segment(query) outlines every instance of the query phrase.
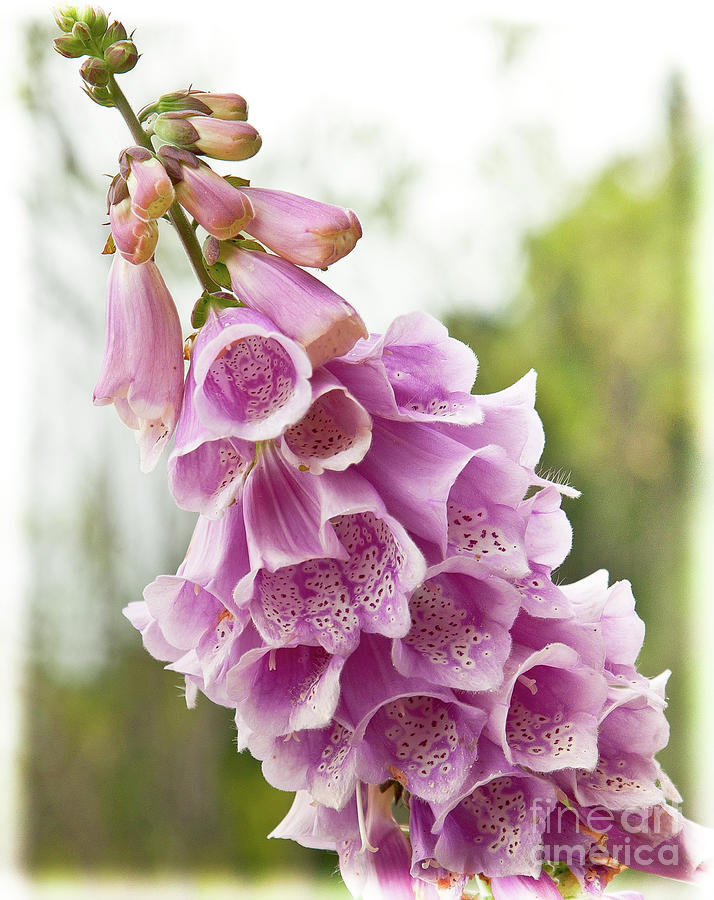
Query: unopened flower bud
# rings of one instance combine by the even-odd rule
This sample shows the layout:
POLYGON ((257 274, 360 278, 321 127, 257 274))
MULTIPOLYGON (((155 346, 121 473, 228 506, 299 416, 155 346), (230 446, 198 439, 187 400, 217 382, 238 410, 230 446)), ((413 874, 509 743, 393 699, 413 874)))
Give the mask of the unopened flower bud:
POLYGON ((166 164, 173 177, 177 168, 179 177, 175 184, 176 198, 207 232, 220 240, 225 240, 238 234, 252 218, 253 210, 250 202, 244 194, 215 172, 209 166, 179 149, 165 146, 159 150, 159 156, 166 164))
POLYGON ((103 60, 95 57, 89 57, 84 61, 80 67, 80 73, 85 82, 93 87, 104 87, 109 83, 110 72, 103 60))
POLYGON ((118 253, 113 259, 108 282, 106 349, 102 368, 94 393, 94 405, 105 405, 113 402, 122 421, 137 432, 142 471, 150 471, 155 465, 163 447, 172 435, 181 405, 183 386, 183 342, 179 317, 170 294, 156 265, 151 260, 141 265, 130 265, 118 253))
POLYGON ((193 116, 192 123, 200 136, 195 145, 196 151, 216 159, 235 161, 247 159, 255 155, 261 147, 262 140, 257 130, 246 122, 235 120, 227 120, 210 117, 193 116))
POLYGON ((297 265, 325 268, 348 254, 362 235, 362 229, 355 213, 350 210, 315 201, 286 192, 246 187, 245 192, 254 207, 254 217, 246 228, 249 233, 285 259, 297 265))
POLYGON ((61 31, 66 33, 71 32, 72 28, 78 17, 78 12, 76 7, 68 6, 54 10, 55 21, 61 31))
POLYGON ((85 42, 85 44, 91 41, 92 35, 89 26, 83 21, 78 21, 73 25, 71 33, 76 39, 85 42))
POLYGON ((234 93, 219 94, 215 93, 202 92, 197 94, 198 98, 203 105, 208 108, 208 114, 220 119, 227 120, 235 120, 246 121, 248 113, 248 106, 246 100, 242 97, 234 93))
POLYGON ((115 74, 122 74, 127 72, 134 68, 138 60, 139 56, 136 46, 133 41, 127 40, 122 40, 114 43, 105 50, 104 57, 107 67, 115 74))
POLYGON ((114 21, 108 27, 101 42, 102 49, 105 50, 115 42, 122 41, 127 39, 127 33, 125 28, 121 22, 114 21))
POLYGON ((77 58, 86 55, 86 47, 84 41, 75 37, 72 34, 66 33, 54 38, 53 45, 56 51, 66 58, 77 58))
POLYGON ((190 89, 161 95, 158 100, 141 110, 138 116, 141 122, 151 113, 177 112, 182 113, 196 113, 207 116, 212 115, 224 120, 246 120, 248 111, 247 103, 243 97, 233 93, 219 94, 190 89))
POLYGON ((257 130, 246 122, 237 120, 228 120, 179 112, 168 112, 158 115, 153 124, 154 133, 163 140, 188 149, 195 153, 203 154, 213 158, 234 161, 248 159, 258 152, 262 142, 257 130))
POLYGON ((126 181, 118 174, 112 182, 108 194, 108 205, 112 234, 117 251, 128 261, 136 265, 146 262, 153 256, 158 239, 158 227, 156 221, 146 221, 139 218, 132 209, 131 200, 126 181))
POLYGON ((100 40, 106 31, 108 24, 108 20, 107 16, 101 8, 85 7, 79 11, 79 17, 86 25, 89 29, 92 36, 100 40))
POLYGON ((205 241, 203 247, 203 255, 205 260, 209 266, 213 266, 219 261, 221 253, 221 242, 211 235, 205 241))
POLYGON ((126 180, 132 203, 132 209, 136 216, 145 221, 159 218, 166 212, 174 201, 174 189, 170 179, 161 162, 146 149, 141 147, 130 147, 123 151, 119 158, 120 172, 126 180))
POLYGON ((158 227, 155 220, 147 222, 140 219, 132 212, 130 197, 118 204, 110 207, 110 221, 112 234, 117 251, 129 262, 135 265, 141 264, 149 260, 153 257, 158 241, 158 227))
POLYGON ((195 143, 199 137, 198 132, 191 123, 188 112, 168 112, 156 116, 151 124, 154 132, 161 140, 193 151, 195 143))

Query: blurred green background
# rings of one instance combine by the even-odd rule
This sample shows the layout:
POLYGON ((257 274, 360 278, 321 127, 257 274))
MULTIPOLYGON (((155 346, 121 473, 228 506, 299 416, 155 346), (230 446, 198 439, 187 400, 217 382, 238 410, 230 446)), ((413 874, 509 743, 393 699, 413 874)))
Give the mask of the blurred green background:
MULTIPOLYGON (((265 785, 255 760, 235 752, 231 713, 200 699, 196 710, 186 711, 177 677, 148 656, 120 612, 158 572, 173 572, 184 555, 194 518, 172 507, 162 467, 150 477, 137 475, 134 445, 112 414, 91 408, 91 391, 103 349, 103 190, 99 169, 116 163, 92 158, 99 123, 118 117, 87 102, 66 73, 74 66, 48 52, 52 31, 44 22, 30 24, 25 33, 26 76, 20 96, 35 133, 43 136, 26 201, 42 246, 29 280, 38 361, 32 432, 30 503, 26 522, 30 558, 28 667, 25 678, 23 858, 30 872, 217 872, 244 876, 311 871, 322 878, 334 870, 335 858, 264 837, 284 815, 292 798, 265 785)), ((550 215, 511 224, 512 258, 493 262, 512 268, 498 302, 479 303, 468 275, 446 277, 445 258, 434 252, 425 293, 437 296, 451 333, 473 346, 480 360, 477 392, 499 391, 533 366, 539 373, 537 403, 548 439, 541 470, 562 473, 583 495, 565 505, 575 533, 573 552, 558 572, 561 582, 575 580, 599 568, 631 581, 648 632, 639 668, 650 676, 670 667, 675 672, 669 687, 672 740, 660 759, 687 799, 696 789, 691 724, 694 670, 687 649, 691 591, 688 521, 693 489, 695 427, 689 335, 694 298, 691 263, 697 199, 697 145, 690 125, 686 82, 670 71, 659 93, 659 132, 647 145, 598 167, 567 190, 550 215)), ((311 136, 320 128, 319 107, 288 147, 263 147, 262 182, 356 208, 371 251, 382 261, 412 225, 415 196, 429 180, 428 164, 406 151, 396 154, 378 120, 357 122, 331 108, 328 147, 310 164, 311 136), (340 175, 320 160, 341 150, 370 167, 370 179, 340 192, 340 175)), ((194 294, 186 264, 167 231, 162 240, 161 268, 186 314, 194 294)), ((500 26, 488 32, 500 60, 494 89, 518 67, 523 28, 500 26)), ((504 161, 498 154, 470 167, 474 181, 500 180, 517 194, 522 158, 504 161)), ((528 133, 519 145, 537 175, 549 152, 548 135, 528 133)), ((141 49, 159 56, 169 43, 165 28, 142 27, 141 49)), ((450 253, 469 257, 469 222, 448 237, 450 253)), ((446 235, 453 224, 440 215, 438 180, 431 199, 432 229, 446 235)), ((169 91, 210 71, 211 58, 203 58, 178 82, 161 83, 169 91)), ((186 28, 168 36, 191 47, 191 31, 186 28)), ((215 75, 207 86, 242 91, 241 84, 224 84, 215 75)), ((428 258, 431 247, 422 245, 409 251, 428 258)), ((483 220, 491 211, 471 209, 469 216, 483 220)), ((361 297, 344 292, 360 308, 361 297)))

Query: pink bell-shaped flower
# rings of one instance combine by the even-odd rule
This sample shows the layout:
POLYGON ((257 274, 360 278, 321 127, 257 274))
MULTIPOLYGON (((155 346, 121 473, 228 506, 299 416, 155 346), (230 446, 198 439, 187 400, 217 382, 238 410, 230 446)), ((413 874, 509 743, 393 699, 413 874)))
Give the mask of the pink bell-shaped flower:
POLYGON ((245 187, 243 192, 250 199, 255 215, 245 230, 283 258, 297 265, 324 268, 344 257, 351 251, 362 234, 361 224, 353 211, 301 197, 290 193, 259 188, 245 187))
POLYGON ((280 332, 273 322, 256 311, 243 308, 230 308, 217 312, 213 309, 197 338, 192 351, 193 392, 191 402, 198 419, 216 438, 235 437, 247 441, 266 440, 279 436, 285 428, 300 420, 310 406, 311 400, 310 378, 312 369, 306 353, 298 344, 280 332))
POLYGON ((271 318, 281 330, 303 346, 314 368, 349 351, 360 338, 367 337, 366 327, 356 310, 345 300, 313 276, 278 256, 258 251, 245 250, 235 245, 221 246, 221 258, 228 268, 234 293, 248 306, 271 318))
POLYGON ((160 151, 160 156, 175 183, 176 198, 204 229, 219 240, 226 240, 238 234, 252 218, 253 210, 250 202, 245 195, 190 152, 175 147, 163 146, 160 151))
POLYGON ((184 360, 181 327, 174 303, 157 266, 151 261, 134 266, 117 253, 109 273, 105 354, 102 369, 94 391, 94 405, 104 405, 113 402, 122 421, 131 428, 137 430, 142 471, 147 472, 153 469, 164 446, 173 433, 182 402, 184 360))

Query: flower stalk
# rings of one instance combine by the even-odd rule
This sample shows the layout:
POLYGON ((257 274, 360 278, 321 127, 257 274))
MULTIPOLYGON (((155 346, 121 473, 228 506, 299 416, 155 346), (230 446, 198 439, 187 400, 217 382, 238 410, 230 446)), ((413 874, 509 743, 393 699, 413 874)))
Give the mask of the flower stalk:
MULTIPOLYGON (((202 252, 194 231, 178 201, 174 201, 168 210, 167 215, 177 234, 183 246, 195 274, 204 291, 211 293, 217 291, 221 291, 221 287, 210 277, 204 266, 202 252)), ((113 75, 110 75, 108 85, 114 105, 122 116, 135 142, 148 150, 153 154, 154 150, 150 139, 142 127, 135 113, 113 75)))

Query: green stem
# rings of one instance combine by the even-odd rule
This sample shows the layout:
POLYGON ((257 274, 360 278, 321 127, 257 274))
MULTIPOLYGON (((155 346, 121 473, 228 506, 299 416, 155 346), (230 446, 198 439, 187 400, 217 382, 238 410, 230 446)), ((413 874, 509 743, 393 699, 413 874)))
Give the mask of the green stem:
MULTIPOLYGON (((221 290, 220 286, 209 276, 204 266, 202 252, 195 234, 180 204, 176 200, 168 210, 168 218, 175 229, 189 258, 192 267, 203 289, 210 293, 221 290)), ((112 74, 108 85, 116 107, 124 119, 136 144, 141 146, 153 153, 154 149, 149 138, 144 131, 138 119, 112 74)))
POLYGON ((202 251, 195 234, 180 204, 176 200, 168 210, 168 217, 177 232, 191 263, 193 269, 203 289, 209 293, 225 290, 211 278, 204 267, 202 251))

